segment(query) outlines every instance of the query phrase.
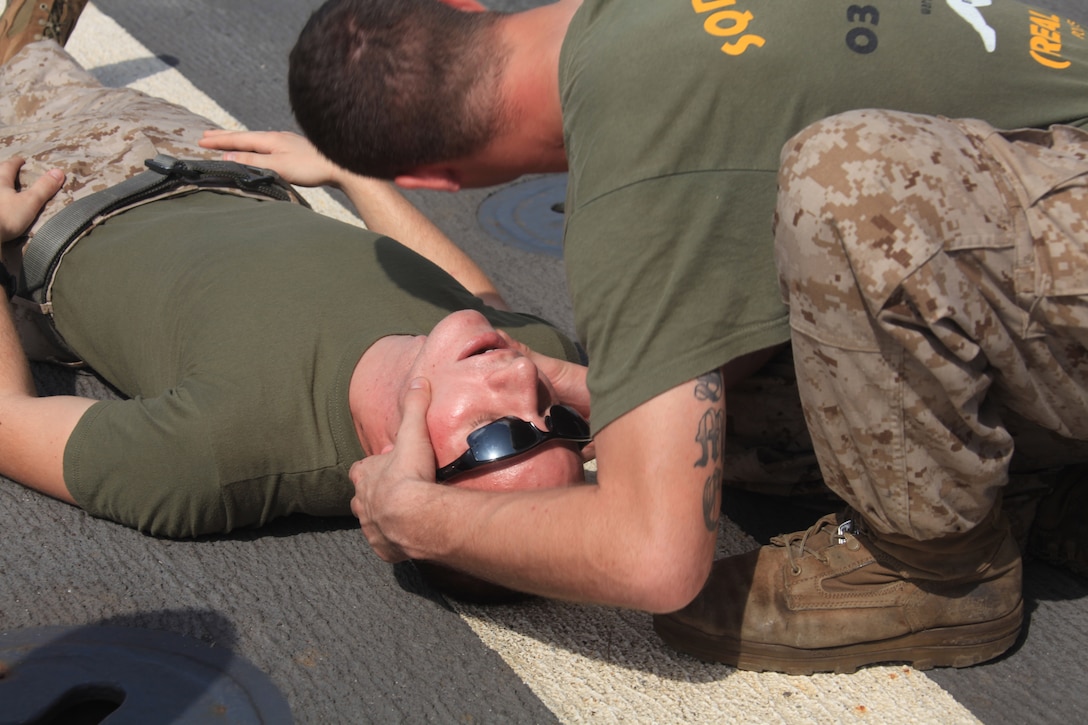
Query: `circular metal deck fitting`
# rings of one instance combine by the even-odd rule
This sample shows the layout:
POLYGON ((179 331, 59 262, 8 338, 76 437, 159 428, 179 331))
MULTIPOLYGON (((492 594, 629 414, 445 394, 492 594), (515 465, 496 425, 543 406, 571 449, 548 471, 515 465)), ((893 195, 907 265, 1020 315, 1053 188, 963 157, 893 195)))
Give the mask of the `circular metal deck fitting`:
POLYGON ((503 188, 485 199, 478 209, 477 218, 480 225, 493 237, 509 245, 528 251, 561 258, 564 220, 563 207, 565 201, 567 178, 566 174, 555 174, 514 183, 503 188))
POLYGON ((292 716, 285 700, 266 675, 228 649, 212 647, 190 638, 165 631, 95 625, 79 627, 46 627, 0 632, 0 723, 62 723, 77 722, 201 724, 212 723, 292 723, 292 716))

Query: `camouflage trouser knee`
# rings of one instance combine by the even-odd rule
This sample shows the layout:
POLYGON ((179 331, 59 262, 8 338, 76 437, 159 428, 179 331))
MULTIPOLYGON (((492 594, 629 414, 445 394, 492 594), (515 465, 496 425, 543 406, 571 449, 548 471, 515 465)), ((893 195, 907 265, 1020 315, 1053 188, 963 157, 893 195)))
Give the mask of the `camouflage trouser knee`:
MULTIPOLYGON (((27 159, 19 177, 25 187, 51 168, 58 167, 68 175, 64 187, 47 205, 30 230, 31 235, 54 214, 72 201, 116 184, 146 169, 144 162, 162 152, 179 158, 215 158, 219 155, 196 145, 204 130, 216 128, 212 122, 181 107, 132 89, 104 87, 52 40, 30 44, 0 69, 0 146, 6 159, 17 155, 27 159)), ((37 329, 26 317, 34 313, 23 307, 16 307, 16 323, 31 359, 49 359, 55 351, 35 334, 37 329)), ((7 244, 3 250, 3 263, 12 274, 17 274, 26 242, 7 244)))
MULTIPOLYGON (((1003 418, 1007 411, 1054 435, 1025 436, 1024 446, 1047 445, 1046 440, 1088 441, 1088 200, 1088 133, 1068 127, 998 133, 984 123, 861 110, 828 119, 805 130, 784 146, 776 224, 776 252, 783 293, 788 300, 800 395, 826 483, 880 532, 924 540, 970 530, 990 514, 1005 483, 1016 442, 1003 418)), ((1055 465, 1088 456, 1088 447, 1078 444, 1055 451, 1055 465)), ((1047 460, 1047 450, 1023 451, 1038 460, 1047 460)))

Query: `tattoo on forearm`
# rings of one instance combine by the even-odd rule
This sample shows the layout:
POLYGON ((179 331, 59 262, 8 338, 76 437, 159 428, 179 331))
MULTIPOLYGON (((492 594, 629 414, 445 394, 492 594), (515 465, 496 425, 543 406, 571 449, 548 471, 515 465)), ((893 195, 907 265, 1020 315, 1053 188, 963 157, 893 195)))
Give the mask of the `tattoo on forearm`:
POLYGON ((703 467, 712 462, 717 463, 721 455, 721 437, 722 431, 721 424, 722 416, 720 410, 712 409, 705 412, 700 422, 695 440, 702 446, 702 456, 694 463, 695 467, 703 467))
POLYGON ((694 393, 696 400, 716 402, 721 401, 723 384, 722 378, 720 372, 714 372, 703 375, 697 379, 694 393))
POLYGON ((723 382, 720 373, 716 371, 704 375, 697 379, 694 391, 695 400, 710 402, 710 405, 703 415, 699 423, 695 438, 701 449, 701 456, 694 462, 694 467, 705 468, 709 465, 712 469, 704 484, 703 501, 704 522, 710 532, 716 529, 720 516, 720 506, 719 502, 722 476, 723 412, 717 405, 723 398, 723 382))
POLYGON ((715 531, 719 523, 721 506, 719 496, 721 487, 722 469, 719 465, 708 477, 704 485, 703 502, 704 523, 708 531, 715 531))

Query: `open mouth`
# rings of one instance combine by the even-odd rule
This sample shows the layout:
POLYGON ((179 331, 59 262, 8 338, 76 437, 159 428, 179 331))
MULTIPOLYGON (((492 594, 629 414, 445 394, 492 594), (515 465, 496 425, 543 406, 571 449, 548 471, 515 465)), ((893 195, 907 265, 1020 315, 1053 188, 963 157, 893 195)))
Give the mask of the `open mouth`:
POLYGON ((469 357, 485 354, 489 352, 508 349, 502 337, 497 334, 492 332, 475 338, 467 345, 459 359, 465 359, 469 357))

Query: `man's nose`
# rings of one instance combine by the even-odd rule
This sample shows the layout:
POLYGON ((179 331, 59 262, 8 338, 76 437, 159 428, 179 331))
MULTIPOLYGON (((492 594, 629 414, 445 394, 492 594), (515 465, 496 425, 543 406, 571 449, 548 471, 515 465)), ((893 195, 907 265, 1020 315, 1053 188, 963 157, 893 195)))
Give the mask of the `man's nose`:
POLYGON ((537 367, 528 358, 519 357, 491 375, 489 379, 492 387, 502 399, 503 407, 524 420, 532 421, 538 424, 543 424, 540 395, 540 386, 537 367))

